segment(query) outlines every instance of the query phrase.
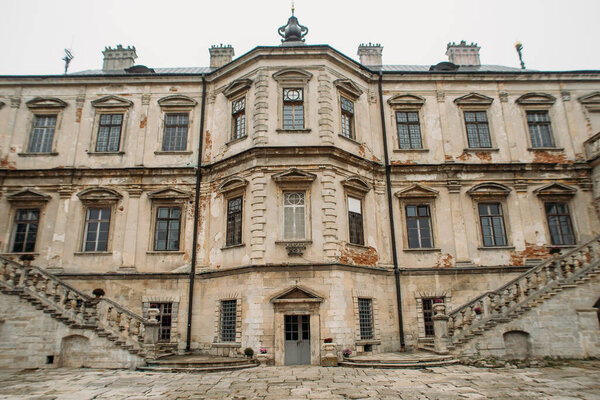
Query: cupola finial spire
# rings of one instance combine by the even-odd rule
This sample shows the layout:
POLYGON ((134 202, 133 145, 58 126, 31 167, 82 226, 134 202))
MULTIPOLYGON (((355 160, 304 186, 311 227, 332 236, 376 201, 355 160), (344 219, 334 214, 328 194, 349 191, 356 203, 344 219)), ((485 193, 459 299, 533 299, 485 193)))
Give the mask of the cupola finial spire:
POLYGON ((297 18, 294 14, 295 10, 294 0, 292 0, 292 9, 291 7, 292 14, 289 18, 286 25, 278 28, 278 32, 282 38, 282 46, 300 46, 305 45, 305 40, 304 38, 308 32, 308 28, 306 26, 300 25, 297 18))

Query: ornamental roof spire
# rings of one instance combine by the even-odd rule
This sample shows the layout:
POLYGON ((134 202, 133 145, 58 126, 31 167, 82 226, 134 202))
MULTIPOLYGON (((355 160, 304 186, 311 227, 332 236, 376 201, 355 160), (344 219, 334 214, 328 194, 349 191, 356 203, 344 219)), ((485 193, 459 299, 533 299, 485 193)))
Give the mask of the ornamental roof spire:
POLYGON ((282 46, 301 46, 306 45, 304 38, 308 32, 308 28, 305 26, 299 24, 298 19, 294 16, 295 8, 293 0, 291 10, 292 14, 289 18, 286 25, 278 28, 278 32, 282 38, 282 46))

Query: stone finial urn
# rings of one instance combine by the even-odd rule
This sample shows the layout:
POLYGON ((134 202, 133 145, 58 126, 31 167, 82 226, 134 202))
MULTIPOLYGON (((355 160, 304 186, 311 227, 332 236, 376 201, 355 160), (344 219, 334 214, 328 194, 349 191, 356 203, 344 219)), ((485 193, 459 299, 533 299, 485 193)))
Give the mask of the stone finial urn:
POLYGON ((336 352, 337 348, 336 344, 331 342, 329 343, 324 343, 323 348, 324 357, 322 359, 322 366, 337 366, 338 364, 338 360, 336 352))
POLYGON ((157 323, 158 321, 156 317, 159 315, 160 311, 158 308, 149 308, 148 311, 148 316, 149 322, 152 322, 157 323))

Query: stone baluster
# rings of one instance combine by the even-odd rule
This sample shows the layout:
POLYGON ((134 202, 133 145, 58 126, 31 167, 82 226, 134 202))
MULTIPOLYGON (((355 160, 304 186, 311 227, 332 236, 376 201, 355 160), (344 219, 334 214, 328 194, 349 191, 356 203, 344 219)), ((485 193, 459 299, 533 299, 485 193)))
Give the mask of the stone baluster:
POLYGON ((156 358, 157 350, 156 346, 158 342, 159 336, 159 324, 156 318, 160 311, 156 308, 149 308, 148 313, 149 319, 144 322, 144 328, 145 332, 144 341, 144 348, 146 352, 146 357, 151 358, 156 358))
POLYGON ((438 354, 447 354, 448 352, 449 337, 448 332, 448 322, 449 318, 446 314, 446 305, 443 303, 434 303, 433 308, 435 314, 432 318, 434 326, 435 337, 434 340, 434 345, 435 349, 438 354))
POLYGON ((482 315, 485 317, 489 316, 491 313, 491 299, 492 299, 490 294, 488 294, 482 299, 481 304, 482 302, 482 315))

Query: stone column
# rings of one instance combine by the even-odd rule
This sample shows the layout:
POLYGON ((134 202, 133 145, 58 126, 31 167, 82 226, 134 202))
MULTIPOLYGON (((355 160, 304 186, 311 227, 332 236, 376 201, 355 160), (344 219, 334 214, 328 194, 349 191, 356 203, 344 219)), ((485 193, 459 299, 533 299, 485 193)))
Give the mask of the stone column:
MULTIPOLYGON (((58 260, 58 264, 53 263, 47 268, 55 272, 60 272, 63 268, 62 264, 65 258, 65 244, 67 232, 67 223, 69 216, 69 211, 70 201, 73 190, 70 186, 62 186, 58 188, 59 198, 55 221, 54 224, 54 230, 51 243, 52 243, 49 256, 49 260, 58 260)), ((77 252, 80 249, 76 249, 77 252)))
POLYGON ((449 342, 448 331, 448 322, 449 318, 446 314, 446 307, 444 303, 435 303, 433 306, 433 310, 436 314, 432 317, 434 328, 434 343, 435 351, 439 354, 449 354, 448 347, 449 342))

